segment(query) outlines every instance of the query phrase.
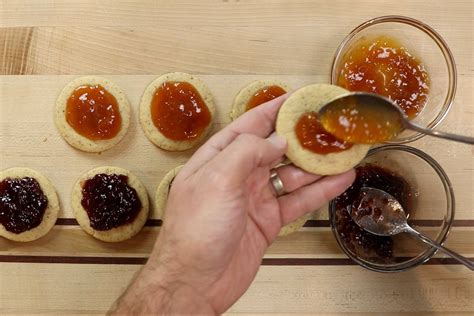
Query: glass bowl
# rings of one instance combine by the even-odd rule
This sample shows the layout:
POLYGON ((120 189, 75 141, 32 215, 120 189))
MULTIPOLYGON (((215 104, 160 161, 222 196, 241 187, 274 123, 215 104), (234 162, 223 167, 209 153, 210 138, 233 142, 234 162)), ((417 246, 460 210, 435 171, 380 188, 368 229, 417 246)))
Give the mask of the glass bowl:
MULTIPOLYGON (((446 239, 454 218, 455 208, 454 194, 449 178, 443 169, 432 157, 417 149, 403 145, 385 145, 370 150, 368 154, 358 166, 363 166, 370 164, 395 173, 405 179, 411 189, 411 204, 409 212, 408 222, 416 229, 442 244, 446 239)), ((383 258, 366 251, 367 239, 359 237, 345 227, 356 227, 355 231, 359 229, 349 216, 345 209, 337 210, 336 203, 337 198, 329 203, 329 218, 333 233, 340 247, 350 258, 363 267, 380 272, 396 272, 403 271, 421 264, 427 261, 435 254, 436 250, 420 241, 404 233, 395 236, 382 238, 392 238, 393 246, 393 252, 391 258, 383 258)), ((374 243, 372 236, 376 236, 366 232, 363 234, 369 234, 369 242, 374 243)), ((375 239, 378 243, 381 239, 375 239)))
MULTIPOLYGON (((331 83, 337 85, 337 80, 341 69, 341 65, 355 43, 367 37, 385 35, 395 39, 405 47, 423 63, 430 77, 430 90, 427 101, 422 111, 414 118, 413 122, 430 129, 434 129, 442 121, 449 111, 455 95, 457 83, 457 78, 455 62, 452 54, 446 43, 436 31, 422 22, 411 18, 400 16, 382 16, 367 21, 358 26, 347 35, 336 51, 331 68, 331 83)), ((400 144, 410 142, 420 138, 424 135, 418 132, 406 130, 395 139, 387 143, 400 144)))

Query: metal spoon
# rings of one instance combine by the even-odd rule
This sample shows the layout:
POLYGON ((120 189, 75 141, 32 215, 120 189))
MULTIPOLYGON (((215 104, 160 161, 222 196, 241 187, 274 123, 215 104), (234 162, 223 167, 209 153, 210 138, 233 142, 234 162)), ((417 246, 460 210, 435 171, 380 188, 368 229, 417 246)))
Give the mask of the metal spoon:
POLYGON ((354 143, 365 143, 370 144, 383 142, 394 138, 405 129, 409 129, 436 137, 442 138, 469 144, 474 144, 474 137, 471 137, 442 132, 422 127, 410 121, 401 108, 389 99, 379 95, 362 92, 354 92, 336 98, 324 105, 318 112, 318 116, 323 127, 337 138, 354 143))
POLYGON ((353 207, 350 214, 354 221, 362 228, 367 231, 376 235, 385 236, 390 236, 405 232, 417 237, 423 241, 457 260, 466 266, 471 270, 474 270, 474 263, 468 259, 440 245, 436 242, 412 228, 407 222, 407 218, 402 206, 392 195, 382 190, 369 187, 365 187, 361 189, 362 197, 357 208, 353 207))

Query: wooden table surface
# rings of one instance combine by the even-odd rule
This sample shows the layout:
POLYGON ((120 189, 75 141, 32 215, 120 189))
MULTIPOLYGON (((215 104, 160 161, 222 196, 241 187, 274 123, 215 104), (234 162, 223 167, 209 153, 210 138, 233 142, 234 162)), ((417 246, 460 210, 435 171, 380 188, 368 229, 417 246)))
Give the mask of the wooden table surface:
MULTIPOLYGON (((232 0, 172 1, 0 0, 0 169, 16 166, 28 166, 41 172, 52 180, 58 190, 62 207, 60 219, 51 233, 36 242, 21 244, 0 240, 0 314, 18 313, 101 314, 108 309, 146 259, 161 225, 154 212, 143 232, 125 243, 107 244, 94 240, 82 232, 73 218, 69 198, 73 182, 85 171, 98 165, 116 165, 130 169, 140 177, 152 198, 158 182, 169 169, 186 161, 191 153, 166 153, 156 148, 146 139, 137 122, 137 106, 143 90, 152 79, 165 72, 182 71, 199 75, 212 88, 218 107, 216 130, 227 124, 231 101, 239 89, 251 80, 263 78, 281 79, 296 88, 311 83, 328 81, 330 63, 338 44, 353 27, 372 17, 391 14, 407 15, 422 20, 436 29, 446 40, 453 52, 458 68, 458 90, 453 108, 439 128, 473 136, 474 112, 473 101, 473 3, 469 0, 435 1, 377 0, 286 1, 276 0, 260 1, 232 0), (97 74, 113 80, 122 87, 133 105, 131 128, 127 136, 118 146, 100 155, 79 152, 66 145, 55 129, 52 120, 52 109, 57 94, 68 81, 83 74, 97 74)), ((332 314, 358 313, 369 314, 410 312, 417 315, 429 312, 452 315, 474 313, 474 274, 440 254, 426 264, 404 273, 384 274, 367 271, 351 262, 338 247, 328 226, 327 211, 324 207, 300 232, 278 240, 270 249, 254 282, 246 294, 230 309, 229 313, 332 314)), ((474 258, 474 158, 474 147, 424 137, 411 145, 426 151, 442 164, 452 180, 456 195, 456 218, 447 245, 470 258, 474 258)))

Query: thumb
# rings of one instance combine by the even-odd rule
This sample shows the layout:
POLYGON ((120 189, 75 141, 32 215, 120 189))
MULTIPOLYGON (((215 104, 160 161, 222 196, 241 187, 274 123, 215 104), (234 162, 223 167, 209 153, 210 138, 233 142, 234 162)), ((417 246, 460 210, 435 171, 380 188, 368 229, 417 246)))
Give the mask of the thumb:
POLYGON ((257 136, 249 134, 240 134, 235 140, 210 161, 208 167, 218 174, 225 175, 226 182, 231 185, 239 185, 245 181, 257 168, 267 166, 270 168, 272 163, 276 160, 281 158, 285 155, 287 148, 287 144, 286 140, 280 136, 273 134, 266 139, 261 138, 257 136))

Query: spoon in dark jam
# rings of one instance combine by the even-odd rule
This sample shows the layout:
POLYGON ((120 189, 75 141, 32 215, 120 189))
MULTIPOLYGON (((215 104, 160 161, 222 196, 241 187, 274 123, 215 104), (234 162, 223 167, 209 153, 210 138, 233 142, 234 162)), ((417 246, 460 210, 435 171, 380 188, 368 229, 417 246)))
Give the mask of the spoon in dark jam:
POLYGON ((407 233, 418 238, 427 244, 443 252, 467 266, 470 270, 474 270, 474 263, 468 259, 442 246, 428 237, 422 234, 408 225, 406 215, 402 206, 392 195, 382 190, 370 187, 363 187, 360 191, 359 199, 354 203, 353 207, 349 211, 352 218, 361 228, 373 234, 381 236, 389 236, 396 235, 400 233, 407 233))
POLYGON ((353 92, 336 98, 326 104, 319 110, 318 115, 320 121, 324 129, 339 139, 354 143, 370 144, 381 143, 393 139, 405 129, 410 129, 424 134, 455 141, 470 144, 474 144, 474 138, 466 136, 459 135, 428 129, 411 122, 401 108, 388 98, 375 94, 360 92, 353 92))

